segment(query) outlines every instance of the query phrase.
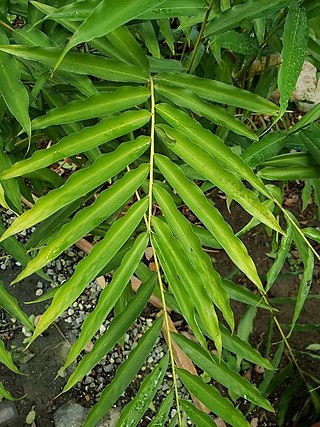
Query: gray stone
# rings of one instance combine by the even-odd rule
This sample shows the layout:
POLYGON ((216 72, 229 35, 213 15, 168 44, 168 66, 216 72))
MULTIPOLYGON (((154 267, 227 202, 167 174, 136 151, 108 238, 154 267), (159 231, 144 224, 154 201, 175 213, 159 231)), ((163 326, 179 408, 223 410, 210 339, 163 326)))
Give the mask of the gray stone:
POLYGON ((120 417, 120 409, 116 407, 117 408, 111 408, 110 410, 104 417, 97 425, 97 427, 115 427, 120 417))
POLYGON ((0 404, 0 426, 3 427, 7 426, 9 422, 10 423, 14 421, 14 419, 18 417, 18 413, 15 405, 14 402, 9 401, 7 400, 3 400, 0 404))
POLYGON ((68 402, 59 408, 54 414, 54 423, 55 427, 81 427, 83 424, 87 414, 88 410, 80 405, 72 402, 68 402))

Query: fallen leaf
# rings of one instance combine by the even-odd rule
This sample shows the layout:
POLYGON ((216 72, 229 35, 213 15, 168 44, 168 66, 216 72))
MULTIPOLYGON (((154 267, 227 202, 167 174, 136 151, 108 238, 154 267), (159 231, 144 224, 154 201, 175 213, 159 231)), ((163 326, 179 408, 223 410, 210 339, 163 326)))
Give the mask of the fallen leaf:
MULTIPOLYGON (((152 293, 152 295, 149 300, 150 303, 157 308, 162 309, 162 304, 161 300, 154 295, 152 293)), ((134 276, 132 276, 131 279, 131 285, 134 292, 137 292, 142 282, 137 278, 134 276)))
POLYGON ((153 248, 151 247, 147 247, 145 251, 145 256, 148 261, 152 258, 153 258, 153 248))

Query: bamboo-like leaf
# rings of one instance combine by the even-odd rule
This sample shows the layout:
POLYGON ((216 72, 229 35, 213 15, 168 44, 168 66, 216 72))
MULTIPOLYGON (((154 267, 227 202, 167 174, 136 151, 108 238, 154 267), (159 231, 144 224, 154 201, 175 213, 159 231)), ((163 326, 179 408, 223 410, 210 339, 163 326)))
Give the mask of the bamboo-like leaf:
POLYGON ((225 127, 237 134, 245 136, 253 140, 258 140, 258 137, 240 121, 237 119, 226 110, 220 107, 207 103, 199 98, 195 93, 187 89, 179 88, 158 84, 155 89, 159 94, 164 96, 172 102, 180 107, 187 108, 197 114, 210 120, 217 125, 225 127))
POLYGON ((206 341, 195 319, 195 312, 194 301, 189 298, 189 294, 186 288, 179 278, 173 261, 166 249, 165 242, 155 234, 152 238, 152 243, 159 258, 163 270, 170 288, 170 290, 173 294, 180 310, 194 334, 202 346, 206 347, 206 341))
POLYGON ((239 410, 234 407, 229 400, 221 396, 217 389, 205 383, 197 376, 195 376, 184 370, 177 368, 177 372, 181 380, 187 389, 207 406, 213 412, 232 426, 237 427, 249 427, 250 425, 239 410))
POLYGON ((274 262, 268 271, 267 276, 266 292, 268 292, 274 283, 278 276, 284 264, 292 243, 293 235, 292 225, 289 222, 286 232, 286 236, 283 236, 280 243, 277 253, 276 258, 274 262))
POLYGON ((202 98, 215 102, 243 108, 253 112, 271 114, 276 114, 279 110, 277 106, 271 102, 257 95, 250 92, 222 82, 214 80, 202 78, 188 74, 164 73, 159 73, 155 79, 157 82, 176 87, 183 87, 192 91, 202 98))
POLYGON ((302 139, 307 149, 313 158, 318 164, 319 166, 320 162, 320 146, 318 136, 318 135, 320 127, 314 124, 307 129, 302 132, 301 133, 302 139))
POLYGON ((2 236, 0 240, 1 241, 12 235, 36 224, 49 216, 61 208, 82 196, 103 183, 119 172, 126 166, 132 162, 142 154, 147 148, 149 144, 149 138, 142 136, 135 140, 127 143, 123 143, 113 152, 102 155, 89 167, 74 173, 61 188, 56 189, 39 199, 37 201, 32 209, 24 213, 19 217, 13 223, 2 236))
POLYGON ((250 167, 245 164, 241 157, 236 155, 220 138, 201 126, 199 122, 190 118, 187 114, 182 111, 167 104, 161 103, 156 106, 156 112, 173 127, 180 130, 192 141, 200 146, 209 153, 224 166, 224 168, 244 179, 251 183, 252 186, 268 197, 270 197, 267 190, 262 182, 254 173, 250 167))
POLYGON ((293 1, 289 6, 284 28, 283 37, 283 48, 281 53, 282 59, 282 63, 278 77, 278 84, 280 92, 280 115, 284 114, 302 68, 305 57, 308 44, 309 32, 309 25, 306 10, 299 5, 298 1, 293 1))
POLYGON ((128 28, 124 26, 120 26, 106 35, 106 37, 109 41, 119 52, 122 58, 127 62, 134 65, 138 66, 147 71, 149 71, 150 66, 147 57, 144 52, 142 48, 128 28))
POLYGON ((129 21, 137 17, 147 10, 157 6, 164 2, 164 0, 138 0, 129 3, 125 0, 101 0, 75 32, 72 36, 63 52, 60 56, 54 68, 58 68, 61 62, 64 58, 67 52, 73 47, 82 42, 87 42, 93 39, 103 36, 119 27, 129 21), (105 19, 100 19, 102 15, 105 19))
POLYGON ((74 361, 86 345, 89 340, 93 337, 118 300, 136 269, 138 264, 140 261, 147 246, 148 240, 147 232, 139 235, 135 240, 133 247, 127 252, 123 259, 119 268, 114 274, 111 282, 108 286, 104 288, 99 298, 98 303, 93 311, 84 320, 80 335, 70 351, 64 366, 64 369, 74 361))
POLYGON ((253 192, 247 189, 241 181, 234 175, 222 168, 220 163, 218 162, 205 151, 197 145, 192 143, 183 133, 166 125, 157 125, 156 132, 163 142, 176 154, 192 167, 197 170, 211 182, 240 204, 246 211, 263 223, 275 230, 283 233, 277 221, 268 209, 264 206, 253 192))
MULTIPOLYGON (((30 139, 31 135, 31 127, 28 109, 29 109, 29 97, 26 89, 20 79, 20 70, 15 60, 9 55, 3 52, 0 52, 0 93, 12 115, 15 117, 27 134, 30 139)), ((5 44, 9 43, 7 38, 4 33, 0 29, 0 47, 5 44)))
POLYGON ((131 206, 126 215, 115 222, 101 241, 95 245, 89 255, 80 261, 72 277, 60 287, 56 293, 50 306, 43 315, 37 325, 29 345, 45 330, 49 327, 51 323, 63 313, 81 293, 90 282, 94 279, 122 245, 127 241, 140 222, 146 210, 148 203, 148 199, 144 199, 131 206))
POLYGON ((103 391, 99 402, 90 409, 83 427, 94 427, 96 424, 112 406, 117 400, 132 380, 141 367, 152 348, 161 330, 163 319, 162 315, 156 320, 151 328, 143 335, 138 344, 130 353, 125 362, 119 368, 114 379, 103 391))
POLYGON ((33 324, 31 322, 28 317, 21 309, 18 304, 18 302, 15 297, 14 297, 6 290, 2 281, 0 281, 0 306, 12 316, 18 320, 28 329, 32 331, 34 328, 33 324))
POLYGON ((261 356, 259 352, 255 349, 251 347, 248 343, 242 340, 236 335, 231 335, 229 331, 222 325, 220 325, 220 328, 222 336, 223 347, 229 351, 251 362, 259 365, 264 367, 269 370, 273 368, 269 360, 261 356))
POLYGON ((163 248, 173 260, 175 265, 178 276, 180 277, 184 287, 191 297, 199 316, 214 343, 220 355, 222 350, 221 336, 219 328, 219 322, 212 303, 197 272, 190 263, 181 244, 174 236, 167 224, 155 217, 152 222, 156 234, 161 240, 163 248))
POLYGON ((272 157, 277 155, 285 145, 286 141, 286 133, 278 131, 280 132, 275 132, 269 133, 262 138, 259 142, 251 144, 250 147, 243 151, 242 157, 246 165, 250 167, 254 167, 267 160, 272 157))
MULTIPOLYGON (((6 253, 12 256, 13 258, 21 263, 21 265, 25 267, 31 259, 30 254, 26 253, 26 249, 13 235, 0 243, 0 247, 2 247, 6 253)), ((41 271, 37 271, 36 273, 45 280, 49 280, 47 276, 41 271)), ((3 233, 5 230, 5 228, 0 217, 0 233, 3 233)))
MULTIPOLYGON (((21 195, 19 185, 16 180, 9 180, 1 183, 4 190, 6 198, 9 204, 13 210, 19 214, 21 214, 22 210, 21 199, 21 195)), ((0 174, 4 170, 10 167, 12 163, 7 155, 0 150, 0 174)))
POLYGON ((258 176, 263 179, 271 180, 279 180, 283 181, 294 180, 300 180, 314 178, 320 178, 320 171, 318 166, 289 166, 287 167, 266 167, 258 171, 258 176))
POLYGON ((0 381, 0 398, 4 398, 8 400, 12 401, 16 400, 7 390, 6 391, 2 383, 0 381))
POLYGON ((254 264, 242 242, 234 235, 232 229, 224 220, 221 214, 213 205, 209 203, 200 189, 193 183, 187 179, 180 168, 163 155, 155 154, 155 161, 161 172, 172 186, 178 193, 189 207, 213 235, 224 249, 236 265, 262 290, 262 285, 258 275, 254 264))
POLYGON ((207 36, 221 33, 237 27, 246 19, 250 20, 265 16, 281 9, 290 4, 291 0, 271 0, 267 2, 264 0, 248 0, 243 3, 238 4, 230 8, 219 14, 214 18, 210 22, 207 26, 205 32, 207 36))
POLYGON ((165 424, 168 418, 169 412, 172 406, 174 395, 174 393, 172 389, 170 392, 163 401, 160 407, 152 420, 149 425, 149 427, 163 427, 165 424))
POLYGON ((302 116, 302 118, 297 122, 295 124, 292 128, 289 129, 288 133, 290 134, 296 132, 312 123, 317 122, 320 118, 320 103, 317 103, 312 109, 302 116))
POLYGON ((19 370, 14 363, 10 352, 6 350, 5 346, 2 340, 0 338, 0 363, 4 364, 8 368, 12 371, 16 373, 16 374, 20 374, 20 372, 19 370))
MULTIPOLYGON (((128 304, 127 309, 114 318, 106 333, 99 338, 95 343, 93 349, 81 359, 75 370, 71 375, 63 390, 64 393, 71 388, 83 378, 117 343, 119 339, 129 328, 145 307, 154 289, 156 282, 156 277, 151 275, 150 279, 145 282, 139 289, 135 297, 130 300, 128 304)), ((62 369, 66 369, 67 363, 66 363, 62 369)))
POLYGON ((160 386, 166 372, 168 366, 169 358, 169 354, 167 353, 149 375, 146 376, 143 381, 136 396, 125 406, 121 412, 121 414, 117 424, 118 427, 124 427, 129 425, 133 427, 137 426, 151 402, 157 390, 160 386))
POLYGON ((115 182, 113 186, 109 188, 100 194, 94 203, 78 212, 71 221, 64 225, 57 234, 55 234, 48 242, 47 246, 41 248, 37 256, 31 260, 26 268, 17 277, 13 283, 17 282, 30 275, 44 266, 77 241, 88 233, 127 202, 137 188, 139 188, 147 176, 149 169, 148 164, 143 164, 138 168, 127 173, 122 179, 115 182))
POLYGON ((27 174, 33 171, 47 166, 63 158, 67 157, 89 150, 120 136, 139 128, 148 122, 150 117, 149 113, 144 109, 139 111, 128 111, 115 118, 106 119, 92 127, 87 127, 83 129, 78 133, 68 135, 60 140, 57 144, 53 145, 49 148, 35 151, 31 158, 15 163, 12 167, 0 174, 0 179, 6 179, 27 174))
POLYGON ((174 44, 175 42, 174 38, 173 31, 171 28, 169 19, 158 19, 157 21, 158 27, 159 25, 160 30, 164 37, 166 42, 170 49, 173 55, 175 55, 175 48, 174 44))
POLYGON ((252 384, 246 380, 237 373, 230 370, 228 366, 214 354, 210 353, 197 344, 190 340, 180 334, 172 334, 173 338, 182 350, 189 356, 191 360, 212 378, 216 381, 237 394, 265 409, 274 412, 273 408, 267 400, 261 396, 257 388, 252 384))
POLYGON ((141 23, 140 23, 137 27, 142 39, 143 39, 144 43, 148 50, 154 58, 161 59, 161 56, 159 44, 157 35, 156 35, 154 27, 151 21, 145 21, 141 23))
POLYGON ((186 413, 190 419, 196 426, 207 427, 217 427, 217 425, 209 415, 203 412, 198 409, 189 401, 181 399, 180 402, 181 406, 186 413))
POLYGON ((195 235, 189 222, 179 211, 176 207, 174 202, 167 191, 156 185, 154 187, 154 195, 170 227, 180 242, 190 261, 194 268, 198 273, 202 280, 203 285, 210 298, 222 312, 230 327, 233 331, 234 325, 234 320, 232 311, 230 307, 228 295, 221 284, 221 279, 218 273, 213 269, 210 257, 203 251, 198 237, 195 235))
MULTIPOLYGON (((111 60, 104 57, 85 53, 68 53, 60 66, 60 70, 83 75, 89 75, 110 81, 145 83, 148 79, 148 74, 143 70, 133 65, 111 60)), ((18 45, 0 45, 0 50, 20 58, 43 63, 51 67, 53 67, 59 57, 61 50, 54 47, 29 47, 18 45)))
POLYGON ((84 100, 79 100, 73 101, 61 108, 56 108, 51 110, 44 116, 40 116, 32 121, 32 129, 43 129, 49 126, 78 121, 99 117, 125 110, 137 105, 141 104, 149 98, 150 93, 145 87, 121 87, 113 92, 105 92, 94 95, 84 100))
POLYGON ((242 286, 231 281, 226 279, 222 279, 223 286, 231 299, 245 303, 245 304, 261 308, 269 310, 272 310, 272 307, 268 304, 260 297, 254 294, 245 287, 242 286))
POLYGON ((261 167, 267 166, 285 168, 289 166, 305 166, 303 167, 315 166, 316 164, 312 157, 306 152, 290 152, 273 157, 261 163, 261 167))

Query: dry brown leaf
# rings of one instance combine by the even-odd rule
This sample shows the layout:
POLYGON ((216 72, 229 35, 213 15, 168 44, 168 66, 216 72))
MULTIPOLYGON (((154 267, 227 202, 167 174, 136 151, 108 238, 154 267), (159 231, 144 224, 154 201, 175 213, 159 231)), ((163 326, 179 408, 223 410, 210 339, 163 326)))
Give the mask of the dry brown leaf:
MULTIPOLYGON (((172 339, 171 342, 173 351, 174 359, 178 367, 186 370, 194 375, 198 375, 197 371, 193 363, 189 358, 172 339)), ((208 414, 212 411, 209 409, 200 401, 192 395, 191 396, 193 401, 197 408, 203 412, 208 414)), ((178 333, 178 332, 173 323, 169 315, 168 314, 169 328, 171 332, 173 332, 178 333)), ((168 345, 168 334, 166 328, 165 321, 163 324, 162 331, 165 339, 168 345)))
POLYGON ((258 427, 259 423, 259 419, 256 417, 252 419, 250 423, 251 427, 258 427))
MULTIPOLYGON (((75 245, 86 254, 88 255, 92 249, 93 247, 93 245, 85 239, 83 238, 81 238, 77 243, 76 241, 75 245)), ((102 289, 104 289, 106 285, 106 282, 104 276, 100 276, 95 279, 96 281, 102 289)))
POLYGON ((148 268, 151 270, 149 271, 156 272, 157 270, 156 263, 154 262, 150 262, 148 266, 148 268))
POLYGON ((153 257, 153 248, 151 247, 147 247, 145 251, 145 256, 148 261, 153 257))
POLYGON ((227 427, 224 421, 220 418, 215 418, 214 421, 216 423, 217 427, 227 427))

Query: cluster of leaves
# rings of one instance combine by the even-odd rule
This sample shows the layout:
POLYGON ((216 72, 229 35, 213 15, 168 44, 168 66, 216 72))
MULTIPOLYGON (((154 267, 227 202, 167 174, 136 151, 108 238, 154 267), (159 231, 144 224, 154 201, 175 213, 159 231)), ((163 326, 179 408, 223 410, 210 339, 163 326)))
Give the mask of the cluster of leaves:
MULTIPOLYGON (((35 329, 11 295, 1 286, 0 305, 33 332, 29 345, 47 329, 78 297, 90 282, 103 273, 114 271, 112 281, 102 292, 94 311, 85 319, 79 338, 72 347, 62 371, 74 362, 110 312, 117 306, 117 314, 106 332, 82 359, 64 387, 65 392, 82 379, 117 343, 138 317, 154 293, 161 301, 163 312, 141 339, 88 414, 85 427, 94 426, 118 399, 144 363, 163 327, 170 351, 144 380, 136 397, 124 408, 118 425, 138 425, 162 381, 170 361, 174 382, 177 374, 191 395, 232 426, 249 426, 244 416, 228 398, 222 397, 215 387, 176 365, 172 344, 177 345, 202 371, 227 388, 234 403, 240 396, 269 411, 274 411, 266 399, 284 348, 281 344, 271 363, 234 332, 235 324, 230 298, 249 304, 251 318, 257 306, 273 312, 266 295, 281 271, 292 242, 297 246, 304 266, 304 271, 287 340, 292 332, 308 294, 313 273, 314 253, 305 236, 319 241, 319 232, 314 229, 300 230, 294 217, 283 209, 281 188, 265 183, 274 180, 305 179, 304 206, 313 194, 318 205, 320 200, 319 106, 315 107, 292 128, 268 133, 260 138, 250 117, 271 118, 272 124, 286 123, 286 109, 306 56, 319 68, 320 60, 320 1, 286 0, 204 1, 141 0, 131 1, 117 0, 51 1, 3 0, 0 6, 0 143, 0 203, 19 215, 7 231, 2 224, 1 247, 25 267, 13 283, 35 273, 45 276, 41 269, 89 232, 101 236, 88 256, 81 261, 68 281, 46 293, 40 300, 52 300, 35 329), (261 222, 280 243, 264 287, 254 263, 240 237, 261 222), (219 275, 202 246, 224 250, 238 269, 257 287, 261 297, 219 275), (225 193, 228 203, 235 201, 252 216, 251 221, 236 235, 207 195, 213 188, 225 193), (242 359, 263 366, 268 372, 259 390, 222 360, 225 351, 236 356, 239 366, 242 359), (195 336, 197 343, 170 331, 168 308, 182 315, 195 336), (152 247, 157 271, 152 273, 141 260, 148 245, 152 247), (35 225, 35 231, 23 247, 13 235, 35 225), (65 179, 55 172, 66 161, 72 162, 76 169, 65 179), (186 205, 203 225, 195 226, 181 212, 180 207, 186 205), (143 283, 135 295, 127 291, 134 273, 143 283), (280 107, 266 98, 278 87, 280 92, 280 107), (38 197, 33 207, 23 212, 20 196, 31 203, 38 197), (276 220, 281 211, 287 222, 287 229, 283 231, 276 220), (282 66, 270 65, 271 54, 280 54, 282 66), (208 339, 215 344, 217 357, 207 350, 208 339), (228 327, 223 325, 216 314, 219 310, 228 327)), ((180 408, 198 426, 215 426, 213 419, 188 401, 180 400, 175 385, 149 425, 164 425, 175 397, 177 416, 172 422, 181 423, 180 408)), ((10 355, 0 340, 0 360, 17 373, 10 355)), ((319 407, 319 399, 314 391, 310 394, 319 407)), ((2 388, 1 395, 11 398, 2 388)))

